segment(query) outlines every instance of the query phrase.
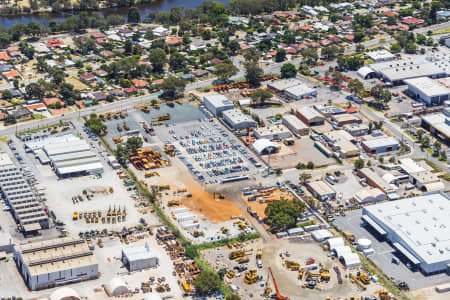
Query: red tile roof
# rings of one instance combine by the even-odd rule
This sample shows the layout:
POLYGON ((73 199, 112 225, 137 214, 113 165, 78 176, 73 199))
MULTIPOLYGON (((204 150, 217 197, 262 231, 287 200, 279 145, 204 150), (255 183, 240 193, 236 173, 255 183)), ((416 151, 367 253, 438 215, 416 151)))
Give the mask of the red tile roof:
POLYGON ((10 71, 3 73, 3 77, 4 75, 7 79, 11 78, 20 77, 20 74, 15 70, 10 70, 10 71))
POLYGON ((409 17, 404 17, 402 20, 403 23, 411 25, 419 25, 424 23, 424 20, 413 17, 411 16, 407 16, 409 17))
POLYGON ((64 43, 62 40, 58 39, 51 39, 47 41, 47 47, 50 48, 59 47, 65 44, 64 43))
POLYGON ((3 61, 7 61, 11 60, 11 58, 8 54, 7 52, 0 52, 0 60, 3 61))
POLYGON ((124 92, 128 93, 132 93, 137 92, 137 88, 135 87, 132 87, 124 89, 124 92))
POLYGON ((148 86, 148 82, 144 80, 138 79, 132 79, 132 82, 135 87, 139 88, 143 88, 148 86))
POLYGON ((38 103, 36 104, 28 105, 25 107, 29 110, 35 110, 41 108, 46 108, 46 105, 43 103, 38 103))

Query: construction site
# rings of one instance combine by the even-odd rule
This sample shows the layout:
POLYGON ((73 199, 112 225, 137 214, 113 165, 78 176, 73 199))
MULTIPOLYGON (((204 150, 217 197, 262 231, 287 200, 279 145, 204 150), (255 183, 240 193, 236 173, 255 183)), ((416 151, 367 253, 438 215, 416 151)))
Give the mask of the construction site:
POLYGON ((308 234, 304 236, 285 239, 275 239, 262 241, 256 240, 203 251, 203 255, 216 270, 226 269, 225 279, 237 292, 244 299, 289 299, 293 300, 308 299, 362 299, 361 297, 383 294, 384 290, 379 284, 375 283, 364 269, 356 269, 348 270, 338 261, 329 256, 326 248, 312 240, 308 234))

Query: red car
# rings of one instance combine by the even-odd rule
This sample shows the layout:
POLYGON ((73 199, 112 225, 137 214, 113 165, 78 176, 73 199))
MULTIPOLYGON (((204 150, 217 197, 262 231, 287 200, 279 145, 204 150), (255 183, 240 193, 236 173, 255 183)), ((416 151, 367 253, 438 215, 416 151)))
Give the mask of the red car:
POLYGON ((310 258, 306 261, 306 265, 310 265, 314 263, 316 261, 312 258, 310 258))

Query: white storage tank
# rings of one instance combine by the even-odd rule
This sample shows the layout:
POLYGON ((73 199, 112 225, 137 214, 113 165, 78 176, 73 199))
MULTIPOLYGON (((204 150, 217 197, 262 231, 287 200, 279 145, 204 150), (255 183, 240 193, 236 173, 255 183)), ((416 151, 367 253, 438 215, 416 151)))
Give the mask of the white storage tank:
POLYGON ((371 248, 372 244, 372 243, 369 239, 363 238, 357 240, 357 245, 358 250, 362 250, 371 248))

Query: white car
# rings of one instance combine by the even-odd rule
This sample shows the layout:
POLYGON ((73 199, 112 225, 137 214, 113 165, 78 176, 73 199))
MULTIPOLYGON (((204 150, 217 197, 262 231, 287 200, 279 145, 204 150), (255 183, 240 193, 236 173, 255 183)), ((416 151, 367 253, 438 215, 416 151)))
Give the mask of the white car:
POLYGON ((10 211, 11 209, 11 207, 9 206, 5 206, 4 208, 3 206, 3 211, 10 211))

